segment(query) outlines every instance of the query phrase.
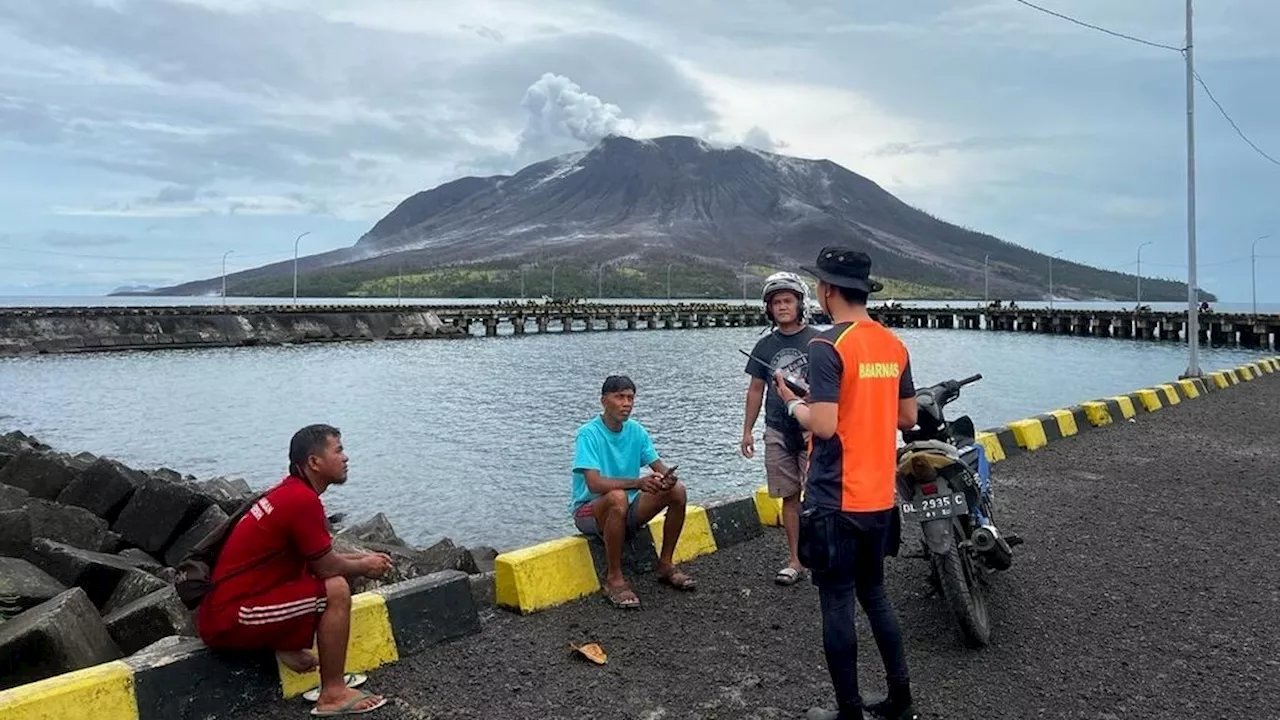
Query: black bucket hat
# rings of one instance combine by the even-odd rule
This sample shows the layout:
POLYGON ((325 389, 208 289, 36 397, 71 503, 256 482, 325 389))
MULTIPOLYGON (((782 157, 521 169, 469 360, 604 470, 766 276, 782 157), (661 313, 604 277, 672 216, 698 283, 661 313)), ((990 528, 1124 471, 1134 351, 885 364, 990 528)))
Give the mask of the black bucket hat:
POLYGON ((870 278, 871 259, 866 253, 842 246, 827 246, 820 251, 815 266, 802 266, 801 270, 829 284, 861 291, 871 294, 883 290, 883 284, 870 278))

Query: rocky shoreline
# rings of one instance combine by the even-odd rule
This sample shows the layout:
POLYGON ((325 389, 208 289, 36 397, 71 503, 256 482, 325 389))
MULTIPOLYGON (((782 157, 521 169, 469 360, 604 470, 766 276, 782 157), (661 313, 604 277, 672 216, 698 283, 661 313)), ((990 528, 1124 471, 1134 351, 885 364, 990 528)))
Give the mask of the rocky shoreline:
MULTIPOLYGON (((7 660, 0 672, 0 690, 132 655, 168 637, 195 637, 194 616, 180 601, 175 589, 176 566, 193 546, 254 493, 245 480, 217 477, 203 480, 168 469, 137 470, 117 461, 87 453, 63 454, 18 430, 0 436, 0 655, 7 660)), ((473 595, 479 604, 492 605, 494 548, 457 546, 447 537, 428 547, 415 547, 398 537, 387 518, 380 513, 344 528, 342 515, 328 518, 338 552, 382 551, 393 557, 393 569, 380 580, 353 581, 354 593, 444 570, 459 570, 469 574, 473 595)))

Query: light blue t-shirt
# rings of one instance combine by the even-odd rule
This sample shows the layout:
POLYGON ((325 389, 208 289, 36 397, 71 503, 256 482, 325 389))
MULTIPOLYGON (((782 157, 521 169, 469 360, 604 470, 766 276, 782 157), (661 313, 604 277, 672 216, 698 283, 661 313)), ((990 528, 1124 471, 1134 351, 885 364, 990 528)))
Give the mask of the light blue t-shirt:
MULTIPOLYGON (((618 433, 610 430, 600 415, 578 428, 576 436, 572 476, 572 500, 569 507, 571 514, 583 504, 600 496, 589 491, 584 472, 589 469, 597 470, 603 477, 618 479, 636 479, 640 477, 640 469, 657 461, 659 457, 645 428, 635 420, 627 419, 618 433)), ((632 501, 640 490, 628 490, 628 502, 632 501)))

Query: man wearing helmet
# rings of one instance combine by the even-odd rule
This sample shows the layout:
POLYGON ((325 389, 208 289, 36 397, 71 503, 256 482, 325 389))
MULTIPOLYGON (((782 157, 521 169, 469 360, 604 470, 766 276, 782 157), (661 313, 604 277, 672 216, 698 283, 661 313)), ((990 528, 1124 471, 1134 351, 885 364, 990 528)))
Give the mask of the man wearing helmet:
POLYGON ((746 399, 746 410, 740 449, 745 458, 753 458, 755 453, 753 431, 764 397, 765 415, 764 441, 766 478, 769 495, 783 500, 783 523, 789 551, 789 563, 774 576, 778 584, 791 585, 800 579, 804 570, 797 553, 800 494, 808 464, 806 431, 789 414, 772 381, 773 369, 803 379, 807 376, 808 342, 819 333, 805 323, 805 315, 808 287, 798 275, 780 271, 766 278, 762 294, 766 314, 774 325, 771 332, 757 342, 751 354, 770 365, 749 358, 745 370, 751 377, 746 399))

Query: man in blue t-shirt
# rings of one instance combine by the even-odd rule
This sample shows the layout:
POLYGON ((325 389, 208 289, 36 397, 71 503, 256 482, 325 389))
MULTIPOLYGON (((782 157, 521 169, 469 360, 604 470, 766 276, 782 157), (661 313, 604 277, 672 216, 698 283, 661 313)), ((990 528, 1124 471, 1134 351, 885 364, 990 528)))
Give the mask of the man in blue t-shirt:
POLYGON ((673 468, 668 468, 659 457, 645 428, 631 417, 637 387, 627 376, 608 376, 601 389, 602 413, 577 429, 572 476, 572 498, 570 509, 577 529, 585 534, 601 537, 606 549, 607 571, 603 586, 606 597, 617 607, 638 609, 641 603, 624 578, 621 567, 622 548, 627 539, 665 509, 664 532, 657 568, 659 581, 681 590, 693 590, 697 585, 691 576, 674 568, 673 554, 684 523, 687 495, 673 468), (654 474, 640 475, 641 466, 647 466, 654 474))

